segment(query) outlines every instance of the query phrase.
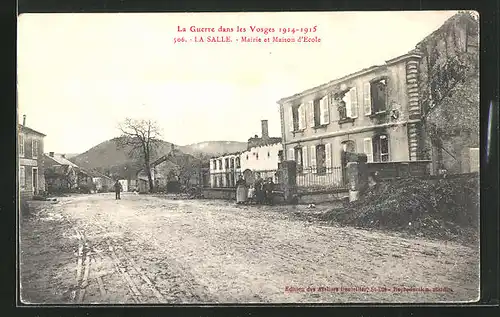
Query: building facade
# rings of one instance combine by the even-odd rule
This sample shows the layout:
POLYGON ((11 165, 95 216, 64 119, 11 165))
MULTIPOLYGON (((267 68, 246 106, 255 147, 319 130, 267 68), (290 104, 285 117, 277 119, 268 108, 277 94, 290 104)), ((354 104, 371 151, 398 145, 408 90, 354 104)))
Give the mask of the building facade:
POLYGON ((281 137, 270 137, 268 133, 268 120, 261 120, 262 133, 261 137, 256 135, 248 139, 247 150, 242 152, 228 153, 221 156, 215 157, 210 160, 210 187, 234 187, 239 175, 244 175, 247 182, 251 183, 256 172, 260 172, 262 177, 271 177, 275 178, 275 174, 282 157, 281 137))
MULTIPOLYGON (((408 161, 421 159, 421 116, 418 84, 418 67, 421 56, 412 52, 387 61, 384 65, 370 67, 322 85, 279 100, 284 156, 285 160, 296 160, 298 168, 297 182, 305 174, 325 175, 325 182, 341 185, 345 182, 345 152, 366 153, 369 162, 408 161)), ((314 178, 320 182, 322 178, 314 178)))
POLYGON ((44 162, 44 139, 45 135, 26 126, 26 116, 23 116, 23 125, 18 125, 18 146, 19 168, 19 181, 20 199, 30 199, 35 195, 39 194, 45 191, 44 162))

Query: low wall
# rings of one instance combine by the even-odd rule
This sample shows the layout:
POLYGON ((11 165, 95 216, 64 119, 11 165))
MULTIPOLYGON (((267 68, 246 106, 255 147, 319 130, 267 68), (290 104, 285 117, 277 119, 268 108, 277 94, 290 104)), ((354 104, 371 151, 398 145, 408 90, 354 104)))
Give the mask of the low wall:
POLYGON ((298 203, 301 204, 322 204, 320 203, 339 204, 340 207, 346 198, 348 199, 349 194, 348 190, 337 190, 333 191, 326 191, 304 192, 298 193, 298 203))
POLYGON ((202 194, 204 198, 209 199, 216 199, 235 200, 236 198, 236 189, 232 188, 203 188, 202 190, 202 194))
POLYGON ((379 179, 383 180, 390 179, 394 179, 410 177, 422 177, 430 175, 430 167, 431 161, 423 160, 419 161, 390 162, 374 162, 366 163, 366 171, 371 174, 376 172, 379 179))

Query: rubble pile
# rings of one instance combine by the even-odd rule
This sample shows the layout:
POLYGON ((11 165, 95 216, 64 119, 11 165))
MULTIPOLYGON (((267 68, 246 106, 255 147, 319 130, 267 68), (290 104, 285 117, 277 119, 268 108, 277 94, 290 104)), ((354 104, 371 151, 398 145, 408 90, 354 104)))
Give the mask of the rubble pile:
POLYGON ((322 220, 333 221, 343 224, 359 227, 396 230, 424 237, 433 238, 466 241, 472 241, 476 239, 479 225, 479 184, 477 176, 465 175, 461 177, 451 179, 425 180, 412 178, 382 182, 371 189, 358 201, 346 204, 344 208, 331 210, 321 216, 322 220))

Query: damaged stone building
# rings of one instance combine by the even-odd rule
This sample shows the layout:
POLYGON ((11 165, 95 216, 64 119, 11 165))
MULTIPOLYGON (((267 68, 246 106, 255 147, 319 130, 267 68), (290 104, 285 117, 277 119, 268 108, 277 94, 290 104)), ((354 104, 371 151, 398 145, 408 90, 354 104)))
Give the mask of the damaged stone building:
POLYGON ((345 152, 365 153, 369 162, 405 162, 425 160, 432 160, 431 172, 435 174, 444 169, 453 173, 459 173, 479 171, 479 60, 478 56, 479 38, 477 18, 471 12, 459 12, 444 23, 441 27, 418 43, 413 51, 387 61, 382 65, 370 67, 291 96, 279 100, 284 160, 296 160, 300 180, 301 175, 311 173, 323 175, 330 174, 329 181, 340 185, 345 180, 345 152))
POLYGON ((384 65, 371 67, 296 94, 279 100, 282 129, 282 135, 285 160, 296 160, 300 174, 312 173, 317 174, 334 174, 328 181, 340 184, 345 180, 345 165, 343 151, 365 153, 369 162, 410 161, 422 159, 421 117, 418 84, 418 67, 421 56, 412 52, 387 61, 384 65))

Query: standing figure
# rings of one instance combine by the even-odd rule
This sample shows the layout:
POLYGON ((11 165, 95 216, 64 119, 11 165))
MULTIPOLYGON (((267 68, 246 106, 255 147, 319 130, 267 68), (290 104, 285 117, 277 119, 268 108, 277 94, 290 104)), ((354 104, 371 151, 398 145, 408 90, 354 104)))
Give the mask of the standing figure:
POLYGON ((236 203, 239 204, 245 203, 247 199, 247 185, 242 175, 239 175, 238 179, 236 183, 237 188, 236 189, 236 203))
POLYGON ((121 184, 118 179, 114 184, 115 192, 115 198, 116 200, 120 200, 121 199, 120 194, 120 193, 123 189, 121 184))
POLYGON ((265 196, 264 189, 264 181, 262 178, 260 173, 257 173, 256 178, 254 185, 256 198, 256 202, 260 204, 262 204, 264 201, 264 194, 265 196))
POLYGON ((272 177, 269 177, 267 181, 264 186, 265 198, 265 202, 270 205, 274 204, 273 203, 273 197, 274 183, 272 177))

